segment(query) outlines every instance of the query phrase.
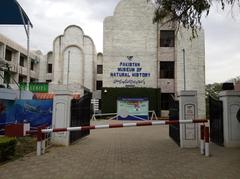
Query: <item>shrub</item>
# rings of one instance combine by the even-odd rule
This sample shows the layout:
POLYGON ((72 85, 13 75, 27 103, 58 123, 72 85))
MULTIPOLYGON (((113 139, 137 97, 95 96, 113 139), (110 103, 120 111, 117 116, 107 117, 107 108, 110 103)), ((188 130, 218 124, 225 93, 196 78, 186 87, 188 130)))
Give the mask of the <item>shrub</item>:
POLYGON ((5 137, 0 137, 0 161, 4 161, 10 159, 10 157, 14 156, 15 152, 16 144, 17 142, 15 138, 5 137))

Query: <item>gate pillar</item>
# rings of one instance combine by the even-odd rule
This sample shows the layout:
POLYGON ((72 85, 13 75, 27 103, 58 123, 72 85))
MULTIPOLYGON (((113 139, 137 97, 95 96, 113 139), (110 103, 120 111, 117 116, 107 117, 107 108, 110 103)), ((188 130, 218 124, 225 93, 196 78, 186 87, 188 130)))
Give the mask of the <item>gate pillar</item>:
MULTIPOLYGON (((65 128, 70 127, 71 103, 72 98, 71 92, 67 91, 56 91, 55 94, 53 102, 53 108, 52 127, 55 128, 65 128)), ((69 144, 69 132, 60 132, 56 133, 52 133, 52 137, 51 140, 53 144, 59 145, 63 145, 68 146, 69 144)))
MULTIPOLYGON (((180 94, 179 105, 180 113, 179 118, 180 116, 180 120, 190 120, 197 119, 198 115, 197 93, 197 91, 181 91, 180 94)), ((198 147, 199 139, 198 124, 180 124, 180 147, 183 148, 193 148, 198 147)))
POLYGON ((240 147, 240 92, 238 91, 223 91, 221 92, 220 93, 220 99, 223 103, 223 130, 224 142, 224 146, 229 147, 240 147))

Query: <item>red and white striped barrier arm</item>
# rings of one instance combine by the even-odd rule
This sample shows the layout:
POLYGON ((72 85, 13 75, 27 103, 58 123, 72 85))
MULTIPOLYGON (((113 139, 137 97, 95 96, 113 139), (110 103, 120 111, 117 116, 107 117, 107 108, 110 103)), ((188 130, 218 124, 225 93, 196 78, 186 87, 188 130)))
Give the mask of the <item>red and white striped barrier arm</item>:
POLYGON ((96 125, 85 126, 73 127, 64 128, 46 129, 41 129, 42 133, 58 132, 75 131, 91 130, 96 129, 114 128, 131 127, 149 126, 154 125, 170 125, 179 124, 196 123, 202 123, 209 122, 205 119, 198 120, 200 119, 196 120, 175 120, 157 121, 148 121, 144 122, 128 123, 114 124, 96 125))

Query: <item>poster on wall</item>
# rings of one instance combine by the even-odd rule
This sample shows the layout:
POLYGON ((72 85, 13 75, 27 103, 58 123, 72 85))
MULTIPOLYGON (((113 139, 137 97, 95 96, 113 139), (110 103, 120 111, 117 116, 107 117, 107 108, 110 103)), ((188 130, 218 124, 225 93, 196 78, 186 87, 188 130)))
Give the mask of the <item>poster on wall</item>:
MULTIPOLYGON (((186 104, 184 107, 184 119, 187 120, 194 120, 195 118, 195 105, 193 104, 186 104)), ((185 129, 185 140, 194 140, 196 138, 195 129, 195 124, 186 124, 184 125, 185 129)))
POLYGON ((52 111, 53 101, 51 100, 17 100, 15 104, 15 121, 16 121, 20 123, 24 122, 29 122, 31 127, 35 127, 43 125, 47 125, 50 126, 52 121, 52 111))
POLYGON ((151 65, 148 64, 151 62, 145 60, 141 60, 137 57, 132 56, 128 56, 126 57, 128 58, 124 57, 121 59, 112 61, 111 63, 111 67, 107 73, 109 73, 109 78, 111 82, 111 86, 118 87, 142 87, 151 86, 152 84, 152 80, 150 80, 154 77, 152 73, 151 65))
POLYGON ((13 113, 14 115, 14 101, 12 100, 0 100, 0 134, 3 134, 4 128, 7 122, 7 119, 12 117, 11 116, 13 113))
POLYGON ((149 111, 149 102, 147 98, 119 98, 121 99, 117 100, 117 110, 118 120, 148 120, 149 116, 148 117, 149 111))

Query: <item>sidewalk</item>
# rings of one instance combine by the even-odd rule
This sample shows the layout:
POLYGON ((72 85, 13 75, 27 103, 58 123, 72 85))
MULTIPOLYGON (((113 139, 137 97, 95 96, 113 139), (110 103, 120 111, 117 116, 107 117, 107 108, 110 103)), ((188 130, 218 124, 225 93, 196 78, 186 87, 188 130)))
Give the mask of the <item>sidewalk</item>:
MULTIPOLYGON (((236 179, 240 177, 240 148, 230 149, 211 144, 210 148, 212 156, 208 158, 200 155, 199 149, 180 149, 168 136, 168 126, 150 126, 146 127, 126 128, 112 129, 92 130, 90 136, 86 137, 70 147, 53 147, 45 155, 38 157, 32 154, 22 159, 8 163, 0 167, 0 178, 19 178, 67 178, 90 179, 94 178, 99 179, 117 178, 122 179, 131 179, 150 178, 154 179, 161 178, 207 178, 211 179, 216 178, 225 178, 236 179)), ((106 123, 106 121, 94 122, 97 123, 106 123)))

